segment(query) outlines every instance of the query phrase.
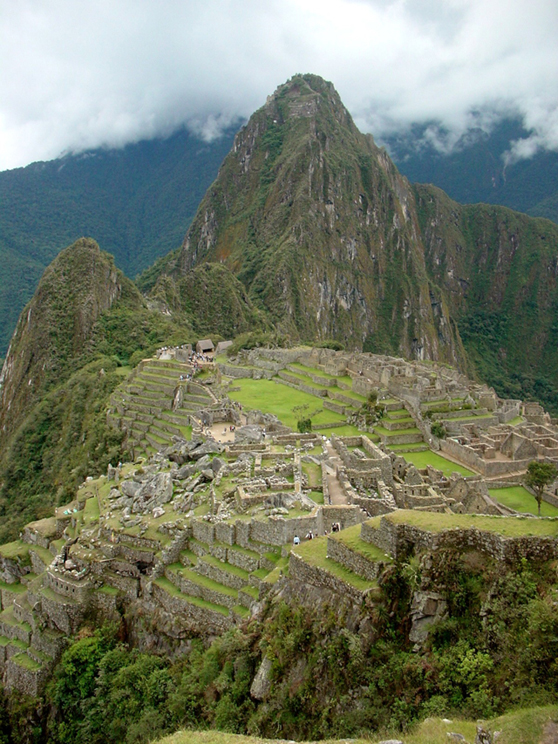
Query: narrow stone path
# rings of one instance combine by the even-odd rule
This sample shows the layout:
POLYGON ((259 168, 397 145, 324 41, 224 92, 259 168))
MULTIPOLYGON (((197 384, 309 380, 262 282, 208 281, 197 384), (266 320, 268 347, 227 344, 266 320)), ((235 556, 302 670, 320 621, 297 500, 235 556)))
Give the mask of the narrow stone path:
POLYGON ((338 454, 329 441, 326 444, 326 449, 328 456, 328 460, 326 463, 326 470, 327 484, 331 505, 347 505, 348 502, 336 474, 336 468, 342 464, 338 454))

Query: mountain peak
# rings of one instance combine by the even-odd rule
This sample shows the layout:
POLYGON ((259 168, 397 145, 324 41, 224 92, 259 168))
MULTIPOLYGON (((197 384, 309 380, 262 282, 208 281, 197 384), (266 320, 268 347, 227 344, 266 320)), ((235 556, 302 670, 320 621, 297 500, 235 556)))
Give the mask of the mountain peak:
POLYGON ((358 350, 363 348, 460 363, 464 354, 435 289, 429 286, 422 247, 417 250, 417 221, 411 189, 385 153, 376 147, 372 138, 359 132, 333 85, 317 75, 296 75, 276 90, 236 136, 234 146, 222 165, 218 178, 207 193, 190 228, 177 263, 177 273, 187 273, 203 262, 224 263, 245 286, 253 303, 267 311, 280 330, 300 340, 335 338, 358 350))

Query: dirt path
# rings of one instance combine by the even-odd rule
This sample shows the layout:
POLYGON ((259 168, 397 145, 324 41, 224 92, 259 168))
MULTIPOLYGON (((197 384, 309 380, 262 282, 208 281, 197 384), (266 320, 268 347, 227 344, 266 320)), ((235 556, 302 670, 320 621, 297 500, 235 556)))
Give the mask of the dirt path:
POLYGON ((333 447, 330 442, 326 442, 326 449, 328 456, 328 462, 326 465, 326 470, 327 484, 331 505, 346 505, 348 502, 340 483, 336 475, 336 467, 341 465, 341 461, 336 451, 333 447))

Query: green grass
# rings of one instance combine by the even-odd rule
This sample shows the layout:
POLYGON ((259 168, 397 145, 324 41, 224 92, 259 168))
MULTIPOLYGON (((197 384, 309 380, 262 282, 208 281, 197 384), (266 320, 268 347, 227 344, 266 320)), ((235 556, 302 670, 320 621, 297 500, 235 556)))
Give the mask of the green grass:
POLYGON ((47 549, 41 546, 37 545, 32 545, 34 546, 30 546, 30 550, 38 555, 45 565, 47 566, 51 564, 54 558, 51 552, 47 549))
MULTIPOLYGON (((351 390, 347 390, 339 388, 327 388, 335 394, 336 393, 350 399, 360 403, 365 403, 367 399, 366 397, 360 394, 356 393, 351 390)), ((334 398, 338 399, 337 395, 333 395, 334 398)))
POLYGON ((324 496, 322 491, 312 490, 308 494, 311 499, 317 504, 319 504, 323 505, 324 503, 324 496))
MULTIPOLYGON (((307 405, 310 415, 322 404, 317 397, 285 385, 268 380, 238 379, 234 383, 240 390, 228 393, 230 398, 240 403, 248 410, 259 410, 265 413, 275 414, 286 426, 296 429, 298 420, 293 412, 293 407, 307 405)), ((343 416, 332 411, 326 410, 312 416, 312 421, 315 425, 321 421, 325 423, 345 420, 343 416)))
POLYGON ((94 522, 98 521, 100 513, 98 500, 95 494, 86 500, 84 509, 83 520, 83 524, 90 524, 94 522))
MULTIPOLYGON (((534 708, 511 712, 489 721, 485 725, 491 732, 501 731, 497 744, 539 744, 542 740, 543 730, 547 721, 555 721, 558 717, 558 706, 549 706, 544 708, 534 708)), ((477 722, 460 720, 453 717, 451 721, 446 723, 442 719, 430 718, 413 727, 404 736, 405 744, 448 744, 450 732, 461 734, 469 743, 475 740, 477 722)), ((213 731, 180 731, 153 744, 273 744, 277 740, 272 740, 213 731)), ((401 739, 401 733, 384 731, 367 739, 355 738, 350 739, 351 744, 372 744, 382 739, 401 739)), ((343 744, 349 740, 345 739, 338 740, 323 740, 320 744, 343 744)))
POLYGON ((229 611, 226 607, 189 595, 183 593, 165 577, 160 577, 153 582, 163 589, 172 596, 179 597, 184 601, 201 608, 205 609, 209 609, 225 616, 229 616, 229 611))
POLYGON ((217 568, 223 571, 234 575, 248 582, 249 578, 249 572, 244 569, 228 563, 226 563, 210 555, 205 555, 200 558, 200 562, 204 562, 217 568))
POLYGON ((515 426, 524 422, 526 420, 521 416, 517 416, 507 422, 508 425, 515 426))
MULTIPOLYGON (((313 374, 321 377, 324 379, 331 379, 335 380, 339 379, 330 374, 315 368, 308 367, 300 363, 292 363, 288 364, 289 368, 294 368, 299 371, 306 375, 313 374)), ((286 369, 285 372, 290 372, 290 369, 286 369)))
POLYGON ((448 476, 455 472, 465 476, 471 476, 475 474, 470 470, 461 465, 455 463, 438 454, 429 450, 418 452, 404 452, 400 454, 409 462, 413 464, 419 469, 426 468, 428 464, 441 471, 444 475, 448 476))
MULTIPOLYGON (((522 486, 513 487, 496 489, 489 489, 490 496, 502 504, 519 512, 538 515, 537 503, 534 497, 522 486)), ((543 501, 541 505, 541 516, 546 517, 558 517, 558 508, 543 501)))
POLYGON ((28 591, 26 587, 19 583, 15 583, 9 584, 3 581, 0 581, 0 589, 9 591, 18 594, 22 594, 28 591))
POLYGON ((327 557, 327 537, 320 537, 302 543, 292 549, 292 552, 299 556, 308 564, 325 570, 360 591, 364 591, 372 588, 376 586, 375 582, 366 581, 352 572, 327 557))
POLYGON ((103 585, 103 586, 97 589, 96 591, 100 593, 106 594, 112 596, 118 595, 119 594, 119 590, 114 587, 106 585, 103 585))
POLYGON ((41 587, 40 593, 46 598, 59 603, 75 605, 78 604, 75 599, 69 596, 58 594, 49 587, 41 587))
POLYGON ((124 365, 120 367, 117 367, 114 371, 115 374, 124 378, 128 376, 132 370, 132 366, 124 365))
POLYGON ((370 523, 379 525, 381 518, 385 518, 395 524, 410 524, 427 531, 439 532, 445 529, 463 528, 461 529, 474 528, 484 531, 494 532, 505 537, 538 536, 558 537, 558 520, 550 519, 534 519, 530 517, 506 517, 470 514, 452 514, 429 512, 424 512, 413 510, 399 510, 382 517, 373 517, 370 523))
POLYGON ((41 665, 25 653, 15 655, 16 656, 12 657, 12 661, 17 664, 29 670, 35 671, 40 669, 41 665))
POLYGON ((315 488, 321 485, 321 467, 314 463, 306 463, 301 463, 302 471, 307 475, 310 488, 315 488))
POLYGON ((14 560, 20 560, 25 563, 29 563, 29 544, 23 542, 19 540, 17 540, 0 546, 0 555, 4 558, 14 560))
POLYGON ((420 443, 402 444, 397 444, 389 445, 390 449, 395 452, 403 452, 416 450, 426 446, 424 442, 418 442, 420 443))
POLYGON ((387 556, 381 549, 376 546, 361 539, 360 534, 362 525, 358 524, 345 529, 338 533, 332 533, 330 537, 345 545, 352 550, 360 554, 371 561, 380 562, 392 562, 391 557, 387 556))
POLYGON ((329 438, 333 434, 340 436, 354 436, 364 433, 356 427, 352 425, 344 425, 346 426, 327 428, 319 428, 316 432, 329 438))
POLYGON ((411 427, 407 429, 397 430, 392 431, 385 428, 380 425, 376 425, 378 426, 374 426, 374 431, 378 434, 382 436, 388 437, 394 437, 403 435, 414 434, 419 434, 421 433, 419 429, 415 427, 411 427))
POLYGON ((173 572, 199 586, 227 596, 236 598, 238 595, 238 590, 231 588, 205 576, 198 574, 191 570, 182 566, 182 564, 176 563, 167 567, 173 572))

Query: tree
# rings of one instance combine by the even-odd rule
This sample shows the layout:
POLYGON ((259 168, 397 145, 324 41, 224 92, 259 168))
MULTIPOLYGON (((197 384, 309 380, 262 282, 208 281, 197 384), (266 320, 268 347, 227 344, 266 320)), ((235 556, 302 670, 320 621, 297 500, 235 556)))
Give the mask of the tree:
POLYGON ((525 479, 525 483, 535 491, 535 496, 538 506, 538 516, 540 516, 542 499, 544 488, 555 480, 558 475, 558 470, 554 464, 546 462, 531 461, 528 466, 527 473, 525 479))

